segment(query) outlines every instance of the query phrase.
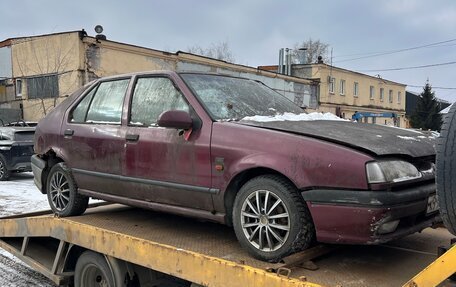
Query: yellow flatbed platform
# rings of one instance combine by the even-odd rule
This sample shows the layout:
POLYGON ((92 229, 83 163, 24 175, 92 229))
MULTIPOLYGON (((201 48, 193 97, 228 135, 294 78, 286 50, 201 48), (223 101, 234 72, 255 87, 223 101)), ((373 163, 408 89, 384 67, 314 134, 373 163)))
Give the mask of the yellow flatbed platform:
POLYGON ((0 246, 17 256, 34 269, 42 273, 58 284, 65 285, 72 279, 73 273, 64 271, 65 253, 72 245, 91 250, 205 286, 237 286, 241 287, 266 286, 270 287, 305 286, 401 286, 437 258, 437 246, 447 244, 452 236, 443 228, 431 229, 381 246, 341 246, 314 261, 320 269, 312 271, 299 267, 291 268, 291 273, 284 272, 280 275, 265 270, 281 266, 252 259, 240 246, 232 229, 223 225, 112 204, 89 208, 83 216, 58 218, 50 214, 23 215, 0 219, 0 246))

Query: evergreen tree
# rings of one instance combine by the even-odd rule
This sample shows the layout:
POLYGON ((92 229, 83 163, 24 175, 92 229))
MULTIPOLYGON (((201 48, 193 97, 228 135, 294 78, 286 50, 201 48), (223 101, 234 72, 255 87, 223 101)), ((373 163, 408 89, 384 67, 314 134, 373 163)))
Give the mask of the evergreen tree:
POLYGON ((433 91, 431 86, 428 81, 423 88, 423 92, 421 93, 419 98, 414 112, 411 117, 411 124, 413 128, 420 128, 426 130, 433 130, 440 131, 442 120, 441 114, 439 112, 440 106, 436 99, 433 91))

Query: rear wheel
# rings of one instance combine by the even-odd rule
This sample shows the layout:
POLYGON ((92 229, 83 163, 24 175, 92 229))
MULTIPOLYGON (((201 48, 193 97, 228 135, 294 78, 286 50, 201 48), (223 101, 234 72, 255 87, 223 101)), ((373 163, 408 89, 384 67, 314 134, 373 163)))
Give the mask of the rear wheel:
POLYGON ((11 173, 8 169, 7 166, 6 161, 3 155, 0 155, 0 181, 5 181, 9 179, 11 173))
POLYGON ((89 197, 79 194, 77 191, 77 186, 70 171, 64 163, 56 163, 51 169, 47 179, 46 190, 49 204, 54 213, 61 217, 78 215, 83 214, 88 205, 89 197))
POLYGON ((253 256, 259 259, 269 261, 277 261, 289 254, 308 248, 314 240, 314 226, 309 212, 302 198, 295 187, 288 181, 281 176, 273 175, 264 175, 252 179, 243 186, 236 197, 233 209, 233 223, 237 238, 243 247, 247 249, 253 256))
POLYGON ((105 257, 101 254, 90 251, 85 251, 79 258, 76 265, 75 270, 75 278, 74 280, 75 286, 94 287, 98 286, 109 287, 115 287, 115 280, 114 275, 109 267, 108 263, 105 257))
POLYGON ((456 235, 456 165, 455 167, 456 159, 456 105, 453 105, 447 115, 441 130, 440 138, 437 147, 437 154, 436 161, 437 165, 436 170, 437 174, 436 178, 437 188, 437 194, 439 199, 440 213, 446 227, 452 234, 456 235))

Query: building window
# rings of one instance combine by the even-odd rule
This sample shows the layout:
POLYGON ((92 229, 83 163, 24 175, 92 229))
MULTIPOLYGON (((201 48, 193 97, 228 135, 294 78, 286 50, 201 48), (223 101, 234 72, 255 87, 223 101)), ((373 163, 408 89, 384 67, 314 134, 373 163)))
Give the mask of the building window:
POLYGON ((397 102, 400 103, 401 103, 401 93, 402 92, 398 91, 397 98, 397 102))
POLYGON ((15 88, 16 86, 16 97, 22 97, 22 79, 16 79, 15 84, 16 84, 15 88))
POLYGON ((374 86, 370 86, 370 98, 372 101, 375 97, 375 90, 374 86))
POLYGON ((340 95, 345 95, 345 80, 340 79, 342 80, 340 80, 340 85, 339 89, 340 95))
POLYGON ((380 101, 383 101, 384 99, 384 88, 380 88, 380 101))
POLYGON ((389 90, 389 103, 393 103, 393 91, 391 90, 389 90))
POLYGON ((332 93, 333 94, 335 90, 335 78, 331 77, 330 79, 329 86, 329 93, 332 93))
POLYGON ((58 75, 47 75, 43 76, 28 78, 26 79, 27 83, 27 91, 28 99, 38 99, 58 97, 59 92, 58 83, 58 75))
POLYGON ((359 86, 358 82, 354 82, 353 90, 353 94, 356 98, 358 96, 359 92, 359 86))

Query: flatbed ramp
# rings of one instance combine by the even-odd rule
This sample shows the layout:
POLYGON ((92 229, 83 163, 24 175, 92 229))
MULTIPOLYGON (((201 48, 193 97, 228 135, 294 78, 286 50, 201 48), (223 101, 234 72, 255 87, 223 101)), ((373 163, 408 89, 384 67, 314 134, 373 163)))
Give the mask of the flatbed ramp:
POLYGON ((12 253, 36 270, 42 273, 58 284, 65 284, 74 274, 62 271, 63 253, 70 243, 205 286, 228 286, 241 287, 266 286, 270 287, 307 286, 401 286, 430 263, 436 259, 436 247, 448 243, 452 236, 444 229, 428 230, 382 246, 341 246, 331 253, 318 258, 315 262, 319 269, 313 271, 298 267, 292 268, 290 274, 281 271, 281 275, 265 270, 281 266, 252 259, 240 246, 231 228, 218 224, 117 205, 109 205, 90 208, 83 216, 64 218, 57 218, 50 214, 19 216, 0 220, 0 247, 12 253))

